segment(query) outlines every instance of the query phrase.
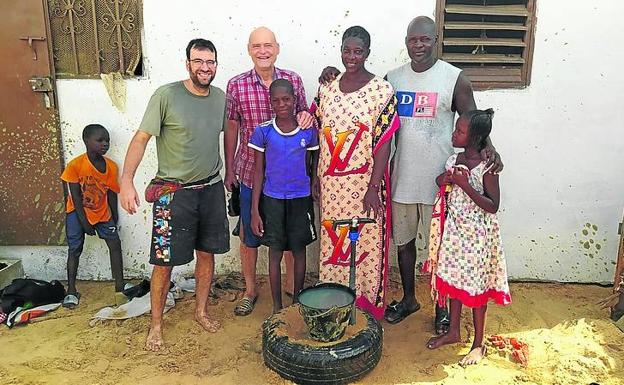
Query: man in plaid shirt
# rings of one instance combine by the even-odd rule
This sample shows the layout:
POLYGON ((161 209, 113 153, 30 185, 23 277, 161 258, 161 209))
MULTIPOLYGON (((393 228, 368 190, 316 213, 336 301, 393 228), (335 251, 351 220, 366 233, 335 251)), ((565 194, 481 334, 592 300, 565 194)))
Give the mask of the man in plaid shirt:
MULTIPOLYGON (((257 298, 255 283, 259 239, 251 232, 251 190, 253 186, 254 150, 248 147, 248 143, 255 127, 273 118, 269 95, 269 86, 274 79, 287 79, 293 84, 296 98, 296 109, 298 122, 301 127, 308 128, 313 125, 313 118, 309 111, 301 78, 294 72, 277 68, 273 66, 279 53, 279 46, 273 32, 264 26, 253 30, 249 37, 248 52, 254 64, 254 68, 234 77, 228 82, 226 94, 226 125, 224 147, 226 166, 225 186, 229 191, 240 183, 240 250, 242 271, 246 285, 245 295, 233 311, 237 315, 247 315, 252 312, 257 298)), ((286 289, 292 291, 293 259, 291 252, 285 252, 287 282, 286 289)))

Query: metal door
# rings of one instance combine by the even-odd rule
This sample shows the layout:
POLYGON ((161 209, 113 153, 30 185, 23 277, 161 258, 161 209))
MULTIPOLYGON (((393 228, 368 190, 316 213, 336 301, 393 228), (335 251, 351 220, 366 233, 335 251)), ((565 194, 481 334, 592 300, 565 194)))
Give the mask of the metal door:
POLYGON ((64 228, 64 196, 62 184, 59 179, 63 164, 61 150, 59 121, 54 90, 54 75, 49 46, 49 35, 47 25, 47 6, 45 0, 20 0, 4 2, 0 30, 0 245, 57 245, 65 243, 64 228))

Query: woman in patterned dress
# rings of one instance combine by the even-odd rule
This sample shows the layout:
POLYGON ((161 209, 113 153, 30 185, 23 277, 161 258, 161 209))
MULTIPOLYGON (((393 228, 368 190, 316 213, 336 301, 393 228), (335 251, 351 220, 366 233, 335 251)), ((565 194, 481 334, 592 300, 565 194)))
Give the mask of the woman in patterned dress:
POLYGON ((341 55, 346 71, 330 83, 320 86, 318 95, 312 107, 318 119, 320 131, 319 137, 320 147, 317 171, 312 193, 320 204, 321 223, 320 280, 348 285, 350 248, 347 228, 332 229, 332 220, 366 216, 375 218, 375 223, 363 225, 357 247, 356 272, 356 306, 379 319, 383 317, 388 267, 388 253, 390 230, 390 198, 388 178, 388 162, 390 151, 390 140, 399 125, 393 88, 389 83, 366 70, 365 62, 370 52, 370 36, 364 28, 355 26, 346 30, 342 38, 341 55))
POLYGON ((439 186, 451 184, 452 188, 447 198, 447 213, 443 229, 441 242, 437 255, 437 262, 433 263, 434 280, 432 280, 439 303, 443 303, 450 297, 450 328, 447 333, 429 340, 427 347, 434 349, 447 344, 460 342, 460 321, 462 304, 472 308, 475 333, 474 340, 470 351, 460 362, 463 366, 478 363, 486 352, 483 343, 487 305, 489 299, 500 305, 508 305, 511 301, 507 279, 505 258, 502 248, 499 226, 496 214, 498 210, 500 193, 497 175, 487 172, 486 163, 481 160, 480 153, 491 130, 493 110, 489 109, 484 111, 476 110, 471 111, 459 118, 452 136, 453 147, 465 149, 463 153, 451 155, 446 164, 446 171, 435 179, 439 186))

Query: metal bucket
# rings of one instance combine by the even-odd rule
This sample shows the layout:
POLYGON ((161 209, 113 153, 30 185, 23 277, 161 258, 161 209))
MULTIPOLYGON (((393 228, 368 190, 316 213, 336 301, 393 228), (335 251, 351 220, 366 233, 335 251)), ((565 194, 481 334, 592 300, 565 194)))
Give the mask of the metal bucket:
POLYGON ((322 342, 330 342, 338 340, 345 334, 346 328, 349 322, 350 311, 355 300, 355 292, 348 287, 334 283, 324 283, 302 290, 297 297, 300 305, 299 310, 308 328, 310 336, 314 340, 322 342))

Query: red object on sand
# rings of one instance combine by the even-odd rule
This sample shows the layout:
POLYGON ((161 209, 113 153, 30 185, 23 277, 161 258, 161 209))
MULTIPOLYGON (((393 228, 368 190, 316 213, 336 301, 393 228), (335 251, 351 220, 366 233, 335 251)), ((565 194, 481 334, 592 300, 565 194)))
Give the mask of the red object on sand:
POLYGON ((495 347, 499 349, 505 349, 509 347, 513 358, 524 367, 528 367, 529 353, 529 348, 527 344, 513 337, 504 337, 497 335, 493 335, 488 337, 488 342, 495 347))

